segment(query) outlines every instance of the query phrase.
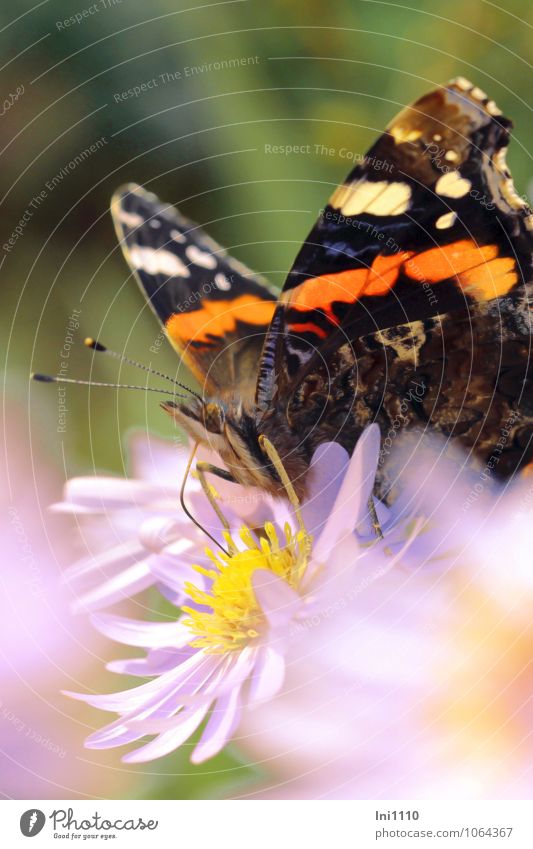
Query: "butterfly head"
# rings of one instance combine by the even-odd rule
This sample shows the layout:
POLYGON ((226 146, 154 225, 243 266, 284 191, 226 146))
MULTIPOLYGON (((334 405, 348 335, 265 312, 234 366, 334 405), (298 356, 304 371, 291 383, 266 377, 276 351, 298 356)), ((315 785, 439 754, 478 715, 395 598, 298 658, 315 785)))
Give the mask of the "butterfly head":
POLYGON ((218 401, 204 400, 198 397, 193 397, 184 403, 179 403, 172 401, 161 403, 162 408, 171 415, 174 420, 185 429, 193 440, 202 444, 206 444, 218 451, 219 439, 223 436, 226 419, 226 407, 218 401))
POLYGON ((259 418, 255 410, 245 410, 239 401, 227 404, 217 400, 193 398, 184 403, 165 402, 161 405, 194 441, 216 452, 221 458, 235 481, 245 486, 258 487, 275 495, 284 495, 279 477, 261 446, 261 434, 267 430, 270 439, 276 442, 278 449, 287 459, 287 472, 295 484, 296 491, 301 495, 302 470, 308 466, 292 445, 288 444, 289 437, 282 424, 271 421, 265 422, 264 417, 259 418))

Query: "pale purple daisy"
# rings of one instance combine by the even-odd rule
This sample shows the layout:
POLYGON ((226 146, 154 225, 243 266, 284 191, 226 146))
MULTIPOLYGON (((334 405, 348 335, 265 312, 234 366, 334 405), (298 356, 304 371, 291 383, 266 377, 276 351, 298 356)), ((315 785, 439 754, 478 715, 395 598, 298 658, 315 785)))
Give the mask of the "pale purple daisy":
MULTIPOLYGON (((70 514, 76 518, 86 553, 65 572, 64 577, 75 596, 73 612, 100 610, 130 598, 154 585, 178 607, 186 597, 182 584, 191 577, 191 566, 202 558, 207 538, 184 513, 179 504, 179 490, 186 470, 189 452, 186 445, 138 434, 129 440, 128 448, 133 474, 130 478, 97 475, 70 479, 65 485, 63 501, 52 506, 52 511, 70 514)), ((238 529, 244 521, 253 519, 261 524, 272 511, 271 498, 253 490, 238 494, 236 487, 221 481, 219 488, 226 517, 232 529, 238 529)), ((198 520, 221 544, 223 528, 204 495, 197 480, 190 475, 187 490, 187 501, 198 520)), ((202 460, 221 462, 205 451, 200 453, 202 460)))
MULTIPOLYGON (((328 603, 344 573, 352 574, 371 549, 373 566, 380 575, 391 569, 405 551, 395 550, 370 535, 368 500, 373 488, 380 446, 379 430, 375 424, 362 434, 351 459, 343 448, 331 442, 316 451, 309 473, 308 497, 299 508, 287 478, 284 482, 293 504, 292 509, 264 498, 254 509, 254 530, 258 512, 271 512, 259 535, 240 519, 240 531, 220 533, 228 552, 200 552, 196 529, 169 508, 163 512, 163 499, 149 481, 146 485, 150 497, 143 500, 141 487, 133 483, 135 508, 154 506, 153 525, 171 523, 176 542, 169 545, 182 546, 170 564, 167 557, 168 543, 148 558, 146 579, 162 582, 175 593, 176 621, 145 622, 103 613, 92 616, 98 630, 117 642, 147 650, 146 656, 109 664, 112 671, 152 678, 149 682, 127 690, 106 695, 69 694, 103 710, 119 714, 119 719, 89 737, 85 744, 92 748, 107 748, 140 741, 146 735, 155 735, 152 740, 126 754, 122 760, 133 763, 160 757, 179 747, 207 720, 190 760, 197 764, 218 753, 234 735, 244 710, 270 699, 281 689, 285 673, 285 656, 299 625, 328 603), (190 564, 191 551, 197 559, 195 567, 190 564)), ((379 511, 385 524, 393 521, 381 505, 379 511)), ((124 493, 125 502, 128 483, 122 481, 124 493)))

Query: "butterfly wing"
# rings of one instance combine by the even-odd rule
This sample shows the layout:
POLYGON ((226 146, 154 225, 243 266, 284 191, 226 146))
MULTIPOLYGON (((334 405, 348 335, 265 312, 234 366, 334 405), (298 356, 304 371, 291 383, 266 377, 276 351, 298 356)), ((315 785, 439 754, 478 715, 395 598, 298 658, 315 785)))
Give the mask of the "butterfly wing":
POLYGON ((150 305, 160 321, 168 338, 208 394, 222 396, 238 388, 239 393, 253 392, 258 362, 265 335, 273 315, 277 297, 265 281, 229 255, 196 224, 183 216, 172 206, 162 204, 155 195, 134 184, 119 188, 111 201, 111 210, 118 238, 125 257, 150 305))
POLYGON ((266 410, 276 395, 290 396, 310 372, 347 342, 374 335, 380 345, 384 335, 403 337, 407 348, 420 333, 420 322, 458 310, 483 311, 486 305, 524 297, 524 286, 532 280, 532 239, 533 217, 527 204, 517 195, 504 160, 511 124, 481 90, 461 78, 428 94, 400 112, 342 186, 336 190, 301 249, 288 276, 265 344, 256 393, 258 404, 266 410))
POLYGON ((351 451, 364 425, 376 420, 383 434, 383 454, 378 473, 378 491, 387 498, 395 485, 389 453, 399 430, 435 431, 468 449, 487 477, 507 478, 533 460, 533 369, 531 353, 532 211, 516 193, 504 159, 511 124, 484 93, 460 78, 403 110, 330 200, 302 248, 287 279, 264 346, 256 393, 257 404, 266 423, 272 409, 283 410, 287 422, 310 456, 316 446, 326 441, 338 441, 351 451))

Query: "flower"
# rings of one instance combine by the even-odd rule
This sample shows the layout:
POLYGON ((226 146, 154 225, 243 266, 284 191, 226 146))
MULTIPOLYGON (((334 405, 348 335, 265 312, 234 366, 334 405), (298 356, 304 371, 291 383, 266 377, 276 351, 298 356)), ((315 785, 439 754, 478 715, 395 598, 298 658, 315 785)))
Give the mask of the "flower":
MULTIPOLYGON (((191 576, 190 565, 204 558, 205 536, 182 511, 178 501, 180 487, 187 468, 188 454, 186 446, 136 434, 130 439, 129 450, 135 477, 129 479, 98 475, 71 479, 66 483, 63 501, 52 506, 52 511, 74 515, 83 534, 87 553, 65 572, 64 578, 76 595, 72 610, 77 613, 100 610, 135 596, 154 585, 171 601, 179 606, 186 599, 182 584, 191 576)), ((218 489, 227 494, 224 506, 226 518, 234 529, 238 528, 244 519, 254 516, 260 522, 265 509, 270 509, 270 499, 250 489, 244 497, 236 497, 224 481, 218 489)), ((187 499, 198 520, 221 544, 223 530, 204 495, 198 480, 190 475, 187 490, 187 499)), ((213 457, 205 451, 200 458, 213 461, 213 457)))
POLYGON ((61 479, 60 468, 47 450, 42 428, 30 438, 30 430, 21 426, 27 411, 8 392, 5 399, 4 444, 0 468, 5 485, 0 518, 2 615, 0 619, 0 675, 3 683, 0 701, 0 748, 2 755, 0 790, 3 798, 24 799, 122 797, 132 793, 132 776, 105 769, 105 763, 89 764, 81 748, 79 726, 87 721, 87 711, 76 711, 76 718, 69 716, 58 690, 69 676, 77 683, 96 674, 94 659, 100 652, 102 640, 83 619, 69 616, 67 588, 60 583, 60 564, 74 557, 73 538, 59 516, 47 516, 45 507, 58 491, 61 479))
POLYGON ((406 470, 403 502, 425 517, 424 531, 394 567, 379 573, 373 552, 359 559, 353 572, 339 575, 329 601, 300 624, 285 652, 286 678, 275 699, 246 714, 239 730, 238 745, 269 774, 262 787, 243 793, 248 798, 397 798, 530 798, 533 787, 532 683, 533 629, 531 624, 533 525, 533 487, 530 479, 512 486, 488 487, 482 475, 467 472, 438 445, 424 453, 417 452, 417 467, 406 470))
MULTIPOLYGON (((379 433, 374 425, 363 433, 351 458, 338 444, 324 444, 315 452, 309 472, 309 493, 303 504, 289 507, 254 493, 245 522, 223 502, 230 530, 210 524, 210 530, 227 550, 203 552, 196 529, 178 516, 171 504, 163 515, 161 500, 144 501, 141 522, 173 521, 183 535, 168 544, 184 547, 169 560, 163 545, 150 561, 158 586, 181 607, 171 621, 147 622, 101 612, 92 617, 97 629, 115 641, 146 650, 145 656, 109 663, 110 671, 152 679, 138 687, 104 695, 71 695, 101 709, 116 713, 119 718, 90 736, 85 745, 98 749, 137 743, 122 759, 133 764, 165 755, 197 734, 190 759, 197 764, 217 754, 231 738, 271 775, 262 788, 245 794, 257 798, 417 798, 530 796, 527 764, 532 760, 529 663, 533 638, 529 618, 532 591, 530 552, 533 545, 530 492, 521 488, 492 490, 439 444, 416 443, 416 464, 409 443, 396 459, 403 476, 402 492, 392 507, 375 504, 385 539, 377 542, 366 507, 379 459, 379 433)), ((196 490, 196 508, 208 522, 203 492, 196 490)), ((143 481, 131 483, 137 493, 143 481)))
MULTIPOLYGON (((118 642, 147 649, 146 657, 111 663, 111 671, 149 677, 153 680, 134 688, 106 695, 68 694, 99 708, 119 714, 119 719, 87 738, 88 748, 107 748, 138 741, 147 733, 156 737, 123 757, 124 762, 134 763, 161 757, 181 745, 208 719, 190 759, 197 764, 218 753, 234 733, 245 710, 273 697, 281 688, 285 673, 285 654, 295 628, 325 604, 345 571, 352 574, 358 562, 366 557, 367 549, 355 530, 368 531, 368 500, 373 487, 379 449, 379 429, 374 424, 363 433, 351 458, 335 442, 320 447, 311 464, 309 494, 301 509, 273 446, 267 445, 293 506, 290 513, 284 505, 273 506, 270 520, 264 523, 262 533, 254 534, 246 525, 238 533, 220 532, 228 552, 208 551, 196 568, 176 557, 172 574, 164 578, 183 608, 171 622, 143 622, 111 614, 96 614, 92 621, 103 634, 118 642)), ((374 566, 383 570, 392 568, 404 549, 394 555, 383 542, 372 547, 374 566)), ((197 530, 180 522, 181 543, 190 542, 197 530)), ((153 574, 162 577, 157 554, 148 564, 153 574)))

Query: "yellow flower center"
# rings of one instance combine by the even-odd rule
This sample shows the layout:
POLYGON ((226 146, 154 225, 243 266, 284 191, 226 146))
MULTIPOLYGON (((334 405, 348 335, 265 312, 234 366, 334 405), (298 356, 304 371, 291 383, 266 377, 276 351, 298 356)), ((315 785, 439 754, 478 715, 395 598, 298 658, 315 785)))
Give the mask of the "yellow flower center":
POLYGON ((241 528, 240 537, 245 546, 244 550, 238 550, 230 534, 226 532, 225 537, 230 554, 224 554, 206 550, 213 568, 194 566, 195 570, 213 580, 208 592, 204 591, 190 583, 186 584, 186 589, 192 601, 210 609, 205 611, 199 611, 189 606, 182 607, 188 618, 183 620, 195 636, 189 645, 203 649, 209 653, 219 653, 241 649, 260 635, 265 625, 265 618, 255 596, 252 583, 252 576, 257 569, 266 569, 286 582, 293 590, 298 590, 307 565, 311 542, 311 538, 302 526, 295 534, 287 523, 284 529, 285 543, 281 547, 273 523, 265 523, 263 536, 258 541, 247 527, 241 528))

